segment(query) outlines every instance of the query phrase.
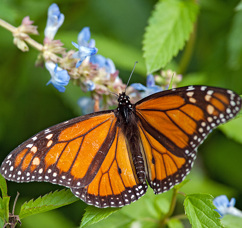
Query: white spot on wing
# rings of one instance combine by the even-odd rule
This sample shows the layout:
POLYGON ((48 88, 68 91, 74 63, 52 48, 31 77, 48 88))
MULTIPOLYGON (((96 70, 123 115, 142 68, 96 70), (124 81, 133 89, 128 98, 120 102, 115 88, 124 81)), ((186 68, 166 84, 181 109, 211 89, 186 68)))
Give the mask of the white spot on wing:
POLYGON ((25 146, 28 148, 32 148, 33 144, 29 144, 25 146))

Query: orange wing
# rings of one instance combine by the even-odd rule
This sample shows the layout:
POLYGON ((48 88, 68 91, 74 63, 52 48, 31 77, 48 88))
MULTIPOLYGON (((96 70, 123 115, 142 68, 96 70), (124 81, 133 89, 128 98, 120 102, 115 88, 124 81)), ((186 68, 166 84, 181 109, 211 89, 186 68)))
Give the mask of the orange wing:
POLYGON ((145 194, 147 187, 147 183, 139 183, 135 169, 130 151, 129 151, 126 139, 121 129, 117 127, 116 135, 107 155, 104 160, 96 176, 92 182, 87 186, 83 188, 73 188, 71 189, 73 193, 87 203, 99 207, 119 207, 130 204, 131 202, 135 201, 145 194))
POLYGON ((117 119, 113 111, 105 111, 76 118, 54 126, 39 133, 22 144, 10 153, 1 166, 1 172, 6 179, 18 182, 44 181, 69 187, 75 195, 87 203, 100 207, 114 206, 115 207, 126 205, 136 200, 146 192, 147 185, 139 183, 134 167, 133 161, 131 155, 128 151, 124 135, 117 126, 117 119))
POLYGON ((168 190, 176 184, 180 183, 190 171, 197 153, 197 148, 203 141, 211 130, 220 124, 232 118, 237 114, 241 107, 241 100, 239 96, 233 92, 229 90, 211 87, 201 86, 190 86, 157 93, 136 103, 136 113, 139 118, 138 124, 141 140, 142 149, 147 171, 147 179, 150 185, 157 194, 168 190))

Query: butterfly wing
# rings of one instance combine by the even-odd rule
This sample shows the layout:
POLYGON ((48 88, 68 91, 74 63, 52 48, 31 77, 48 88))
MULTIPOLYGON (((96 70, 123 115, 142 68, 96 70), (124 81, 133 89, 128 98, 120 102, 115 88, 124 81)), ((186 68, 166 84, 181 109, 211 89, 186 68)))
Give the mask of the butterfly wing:
POLYGON ((147 185, 146 182, 142 183, 139 182, 137 176, 133 162, 133 159, 129 150, 129 146, 125 136, 120 127, 118 127, 112 144, 106 157, 93 181, 87 186, 83 188, 71 188, 72 192, 78 197, 87 203, 99 207, 121 207, 135 201, 145 194, 147 189, 147 185))
POLYGON ((45 181, 69 187, 71 186, 75 187, 88 185, 92 180, 98 171, 99 167, 108 151, 108 147, 112 144, 113 136, 116 133, 114 128, 116 119, 112 110, 95 114, 92 114, 70 120, 54 126, 37 134, 23 143, 10 153, 1 165, 1 172, 6 179, 18 182, 41 181, 45 181), (104 151, 105 153, 99 152, 104 151))
POLYGON ((241 107, 241 100, 239 96, 232 91, 218 88, 202 86, 190 86, 170 90, 152 95, 136 103, 135 107, 138 118, 138 124, 141 140, 141 145, 146 166, 147 174, 147 179, 150 185, 157 194, 168 190, 176 184, 180 183, 190 171, 196 156, 197 147, 202 143, 212 129, 232 118, 238 113, 241 107))
POLYGON ((75 195, 87 203, 99 207, 104 207, 111 206, 116 207, 126 205, 138 199, 142 195, 146 193, 147 184, 140 184, 136 175, 132 159, 130 154, 127 149, 125 138, 121 130, 117 125, 117 119, 113 111, 104 111, 79 117, 54 126, 39 133, 22 144, 10 153, 1 166, 1 172, 6 179, 18 182, 44 181, 69 187, 75 195))

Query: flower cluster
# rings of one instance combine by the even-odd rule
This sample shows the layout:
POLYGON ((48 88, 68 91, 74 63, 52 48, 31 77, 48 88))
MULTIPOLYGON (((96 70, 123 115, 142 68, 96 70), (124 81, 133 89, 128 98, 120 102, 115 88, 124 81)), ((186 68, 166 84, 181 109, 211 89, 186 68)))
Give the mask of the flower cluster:
MULTIPOLYGON (((147 85, 146 87, 138 83, 133 84, 127 88, 120 78, 119 73, 112 60, 96 53, 98 50, 95 46, 95 40, 91 38, 91 35, 89 27, 84 27, 78 35, 77 39, 77 43, 71 42, 76 49, 67 51, 62 42, 54 39, 56 34, 64 21, 65 16, 61 13, 57 4, 54 3, 49 7, 46 27, 44 32, 45 36, 43 43, 43 45, 37 43, 40 51, 36 62, 36 66, 45 66, 50 73, 51 77, 47 85, 51 84, 61 92, 64 92, 70 80, 74 81, 82 90, 91 94, 91 98, 84 97, 79 99, 78 103, 84 114, 90 112, 108 108, 116 104, 116 97, 113 93, 118 94, 122 92, 126 89, 126 93, 130 96, 132 102, 136 102, 137 100, 153 93, 167 89, 167 88, 173 76, 173 85, 181 80, 181 76, 171 71, 162 71, 160 75, 147 75, 147 85), (158 85, 154 85, 156 81, 158 85), (86 107, 91 105, 91 107, 86 107)), ((14 38, 14 42, 22 51, 27 51, 28 47, 25 41, 30 36, 27 34, 38 34, 37 27, 32 25, 34 23, 27 17, 23 19, 23 20, 21 25, 13 31, 14 38)))
POLYGON ((22 21, 21 25, 17 28, 15 29, 13 33, 14 39, 14 43, 20 50, 24 51, 28 51, 29 49, 26 43, 25 42, 26 39, 30 37, 29 36, 28 34, 33 34, 38 35, 37 26, 33 26, 33 21, 30 21, 29 16, 26 16, 22 21))

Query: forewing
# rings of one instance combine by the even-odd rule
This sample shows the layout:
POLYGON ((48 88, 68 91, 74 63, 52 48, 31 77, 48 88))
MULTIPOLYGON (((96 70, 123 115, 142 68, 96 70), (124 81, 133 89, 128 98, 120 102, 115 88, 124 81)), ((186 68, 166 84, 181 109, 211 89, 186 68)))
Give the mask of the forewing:
POLYGON ((127 141, 121 129, 117 127, 115 138, 105 158, 105 159, 93 181, 87 186, 83 188, 71 188, 72 192, 78 197, 88 204, 103 208, 104 207, 121 207, 139 199, 143 195, 144 195, 147 189, 147 185, 146 182, 142 183, 139 183, 135 170, 132 157, 128 148, 127 141))
POLYGON ((154 190, 155 193, 160 193, 168 190, 176 184, 180 183, 190 171, 196 156, 197 147, 202 143, 212 129, 234 117, 238 113, 241 108, 241 100, 239 96, 230 90, 212 87, 200 86, 190 86, 170 90, 152 95, 138 102, 135 106, 138 119, 138 124, 141 137, 141 146, 145 160, 147 173, 147 179, 150 185, 154 190))
POLYGON ((116 118, 113 111, 104 111, 79 117, 54 126, 37 134, 23 143, 9 154, 2 164, 1 169, 1 173, 6 179, 18 182, 45 181, 69 187, 84 187, 91 183, 98 172, 112 144, 116 134, 116 118))

